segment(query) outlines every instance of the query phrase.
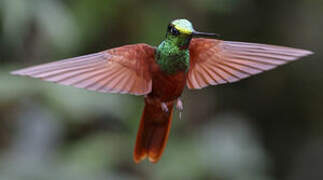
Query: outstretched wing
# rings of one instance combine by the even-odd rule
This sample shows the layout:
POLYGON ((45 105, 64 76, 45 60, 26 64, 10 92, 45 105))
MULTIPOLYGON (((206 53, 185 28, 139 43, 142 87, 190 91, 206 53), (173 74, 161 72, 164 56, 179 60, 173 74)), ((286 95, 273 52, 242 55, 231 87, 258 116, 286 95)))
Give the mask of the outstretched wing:
POLYGON ((35 66, 20 70, 14 71, 11 74, 28 76, 65 85, 69 85, 94 91, 116 93, 125 93, 137 95, 141 95, 148 94, 152 88, 152 78, 150 72, 150 67, 154 60, 155 48, 145 44, 136 44, 132 45, 128 45, 88 55, 72 58, 41 65, 35 66))
POLYGON ((187 78, 187 86, 191 89, 200 89, 209 85, 215 85, 234 82, 247 77, 276 67, 304 56, 312 54, 311 51, 286 47, 253 43, 237 42, 200 38, 193 38, 189 47, 190 53, 190 63, 191 63, 187 78))

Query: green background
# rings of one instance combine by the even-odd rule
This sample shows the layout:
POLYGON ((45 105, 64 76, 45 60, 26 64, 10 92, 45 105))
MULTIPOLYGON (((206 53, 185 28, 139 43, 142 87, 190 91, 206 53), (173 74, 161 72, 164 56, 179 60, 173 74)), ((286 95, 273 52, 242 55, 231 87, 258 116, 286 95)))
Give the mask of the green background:
POLYGON ((254 180, 284 179, 288 180, 301 179, 323 179, 323 65, 322 58, 323 0, 275 0, 267 1, 245 0, 167 0, 159 1, 109 0, 0 0, 0 180, 40 180, 75 179, 79 180, 124 179, 229 179, 254 180), (220 33, 221 39, 282 45, 313 50, 315 54, 279 68, 235 83, 206 88, 198 91, 185 90, 183 97, 184 105, 184 114, 181 120, 175 115, 168 144, 162 158, 158 164, 151 164, 146 161, 138 165, 134 164, 132 156, 136 134, 143 105, 143 98, 128 95, 102 94, 43 82, 28 78, 9 75, 9 71, 55 60, 87 54, 127 44, 143 42, 157 46, 164 38, 167 24, 175 18, 186 18, 192 21, 196 30, 220 33))

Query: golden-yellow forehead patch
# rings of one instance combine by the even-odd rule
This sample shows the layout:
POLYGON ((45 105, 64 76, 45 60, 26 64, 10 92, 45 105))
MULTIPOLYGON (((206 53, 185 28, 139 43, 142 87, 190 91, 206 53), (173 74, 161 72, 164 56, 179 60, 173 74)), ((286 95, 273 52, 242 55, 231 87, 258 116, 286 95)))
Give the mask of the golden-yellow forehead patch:
POLYGON ((192 30, 184 28, 185 27, 177 26, 175 24, 175 28, 181 32, 181 33, 189 35, 192 34, 192 30))
POLYGON ((178 20, 174 20, 172 23, 176 29, 180 31, 181 33, 189 35, 192 34, 193 30, 193 26, 192 26, 191 22, 185 19, 176 19, 178 20))

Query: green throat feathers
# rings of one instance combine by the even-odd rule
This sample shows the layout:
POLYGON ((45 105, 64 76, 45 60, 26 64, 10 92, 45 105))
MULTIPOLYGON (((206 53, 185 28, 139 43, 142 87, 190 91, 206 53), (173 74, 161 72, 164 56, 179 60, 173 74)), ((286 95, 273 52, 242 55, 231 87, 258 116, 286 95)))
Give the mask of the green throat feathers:
POLYGON ((162 71, 168 74, 173 74, 180 71, 187 71, 189 67, 189 59, 190 59, 188 47, 192 37, 192 32, 194 31, 192 25, 188 20, 184 19, 174 20, 174 21, 170 23, 167 29, 166 38, 158 47, 156 51, 156 61, 159 65, 162 71))

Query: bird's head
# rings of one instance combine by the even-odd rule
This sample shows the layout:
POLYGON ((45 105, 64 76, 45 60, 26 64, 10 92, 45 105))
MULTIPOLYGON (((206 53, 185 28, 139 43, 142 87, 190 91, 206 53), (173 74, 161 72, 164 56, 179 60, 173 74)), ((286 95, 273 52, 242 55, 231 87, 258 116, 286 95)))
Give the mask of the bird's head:
POLYGON ((218 34, 212 33, 199 32, 195 30, 194 29, 192 23, 186 19, 177 19, 175 20, 174 20, 169 24, 167 28, 166 39, 173 41, 176 45, 182 48, 187 48, 189 44, 192 37, 218 37, 218 34))

